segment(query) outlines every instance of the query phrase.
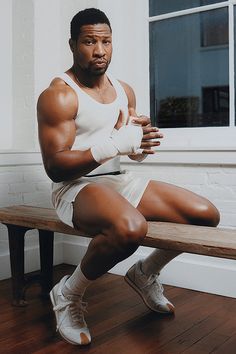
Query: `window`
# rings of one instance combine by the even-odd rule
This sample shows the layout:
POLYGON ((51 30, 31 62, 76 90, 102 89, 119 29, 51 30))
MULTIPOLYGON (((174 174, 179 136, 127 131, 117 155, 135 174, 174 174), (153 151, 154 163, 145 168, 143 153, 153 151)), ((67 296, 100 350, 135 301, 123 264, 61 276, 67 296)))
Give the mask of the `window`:
POLYGON ((200 18, 201 22, 201 47, 217 46, 224 45, 228 45, 228 11, 226 7, 222 9, 214 10, 214 14, 212 17, 212 12, 207 11, 201 14, 200 18))
POLYGON ((203 109, 202 118, 202 126, 229 126, 229 86, 217 86, 215 87, 203 87, 202 90, 203 109))
POLYGON ((154 16, 168 13, 182 10, 186 9, 190 9, 195 7, 213 4, 222 2, 225 0, 150 0, 149 3, 149 14, 150 16, 154 16))
MULTIPOLYGON (((201 140, 201 144, 209 146, 209 139, 215 143, 213 128, 218 128, 217 133, 220 137, 219 127, 224 136, 225 144, 235 145, 235 110, 234 105, 235 99, 234 66, 234 16, 236 20, 236 0, 225 1, 203 0, 174 0, 170 1, 160 0, 149 0, 150 73, 150 111, 153 123, 163 129, 184 128, 191 128, 190 137, 188 135, 188 144, 191 145, 191 140, 197 141, 197 134, 201 140), (203 142, 204 134, 208 138, 207 145, 203 142), (227 139, 228 134, 232 137, 227 139)), ((174 133, 170 132, 172 137, 174 133)))

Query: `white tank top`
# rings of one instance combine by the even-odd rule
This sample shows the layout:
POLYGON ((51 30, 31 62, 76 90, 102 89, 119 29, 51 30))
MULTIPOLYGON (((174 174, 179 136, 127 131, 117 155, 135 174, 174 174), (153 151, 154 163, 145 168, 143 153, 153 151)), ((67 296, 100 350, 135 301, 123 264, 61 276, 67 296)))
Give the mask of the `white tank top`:
MULTIPOLYGON (((109 137, 117 121, 120 111, 121 109, 127 118, 128 114, 128 99, 125 91, 119 81, 114 79, 110 74, 106 75, 116 91, 116 97, 113 102, 106 104, 100 103, 83 90, 65 73, 58 76, 70 86, 76 93, 78 97, 79 107, 75 120, 76 128, 76 135, 72 150, 79 150, 83 151, 88 149, 99 142, 100 142, 109 137)), ((99 166, 87 175, 102 174, 121 170, 120 169, 120 157, 116 157, 99 166)))

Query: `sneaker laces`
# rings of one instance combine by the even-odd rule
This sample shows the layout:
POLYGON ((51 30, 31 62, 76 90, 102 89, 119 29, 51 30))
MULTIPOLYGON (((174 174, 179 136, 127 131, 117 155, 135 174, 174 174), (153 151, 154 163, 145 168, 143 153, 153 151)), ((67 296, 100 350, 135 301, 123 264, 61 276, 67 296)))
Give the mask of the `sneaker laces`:
POLYGON ((143 288, 147 288, 151 286, 154 286, 157 290, 157 292, 163 294, 164 290, 163 286, 162 285, 159 280, 159 274, 151 274, 148 278, 146 283, 143 287, 143 288))
MULTIPOLYGON (((70 312, 71 318, 74 323, 84 327, 86 324, 84 318, 84 313, 87 312, 87 302, 83 302, 80 297, 76 296, 71 296, 67 298, 64 297, 65 300, 60 304, 54 306, 53 310, 56 311, 60 311, 65 309, 68 307, 70 312)), ((67 315, 65 311, 64 315, 61 320, 57 327, 58 330, 61 326, 64 320, 67 315)))

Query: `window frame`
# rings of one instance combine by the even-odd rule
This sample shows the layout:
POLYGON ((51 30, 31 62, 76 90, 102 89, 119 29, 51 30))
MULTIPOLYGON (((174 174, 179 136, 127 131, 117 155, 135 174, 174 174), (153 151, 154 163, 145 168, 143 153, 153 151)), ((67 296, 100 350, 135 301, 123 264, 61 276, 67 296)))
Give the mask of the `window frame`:
POLYGON ((192 8, 149 17, 148 18, 149 23, 198 13, 223 8, 228 8, 229 20, 229 95, 230 99, 229 104, 229 126, 225 127, 211 127, 167 128, 162 128, 161 130, 165 137, 162 142, 160 150, 167 150, 171 151, 176 149, 181 150, 213 150, 232 151, 236 150, 236 144, 235 105, 234 57, 235 56, 234 49, 234 20, 236 21, 234 13, 234 6, 236 6, 236 0, 229 0, 218 3, 209 5, 204 5, 192 8))

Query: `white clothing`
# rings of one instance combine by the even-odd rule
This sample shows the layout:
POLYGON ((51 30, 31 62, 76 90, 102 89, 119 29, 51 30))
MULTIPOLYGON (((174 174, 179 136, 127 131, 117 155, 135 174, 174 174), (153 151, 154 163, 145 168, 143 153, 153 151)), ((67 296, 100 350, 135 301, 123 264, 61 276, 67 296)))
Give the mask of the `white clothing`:
MULTIPOLYGON (((121 110, 123 111, 126 117, 128 117, 128 98, 121 84, 110 75, 107 75, 116 92, 116 97, 114 101, 108 104, 99 103, 84 91, 66 74, 58 76, 72 87, 78 96, 79 108, 75 121, 76 127, 76 138, 71 150, 79 150, 83 151, 89 149, 98 142, 100 142, 111 135, 118 118, 121 110)), ((52 201, 58 215, 63 222, 73 227, 72 219, 73 213, 73 203, 80 190, 89 183, 94 183, 103 184, 108 186, 119 193, 131 203, 136 208, 147 186, 149 179, 145 178, 136 177, 133 173, 124 171, 117 175, 106 175, 109 173, 120 171, 120 160, 119 156, 104 163, 92 171, 86 176, 69 181, 57 183, 53 183, 52 201), (98 174, 100 176, 92 176, 98 174)))
MULTIPOLYGON (((94 99, 77 85, 66 73, 59 76, 59 77, 74 89, 78 97, 79 105, 79 110, 75 119, 76 131, 76 135, 74 143, 71 150, 79 150, 83 151, 88 149, 110 136, 113 130, 119 115, 121 109, 124 113, 125 117, 128 117, 128 100, 125 92, 118 80, 113 79, 111 75, 107 75, 116 92, 116 99, 112 102, 108 104, 102 104, 94 99)), ((120 170, 120 157, 116 157, 108 161, 89 173, 88 175, 100 174, 120 170)))
MULTIPOLYGON (((91 183, 101 184, 109 187, 119 193, 135 207, 137 207, 149 182, 148 178, 134 176, 136 175, 129 171, 128 172, 124 171, 124 172, 118 175, 106 175, 91 177, 82 177, 79 179, 69 183, 65 183, 62 188, 53 193, 53 203, 56 209, 58 215, 61 220, 65 223, 72 227, 73 227, 72 219, 73 215, 73 203, 76 197, 83 187, 91 183)), ((114 209, 115 207, 115 200, 114 202, 114 209)))

